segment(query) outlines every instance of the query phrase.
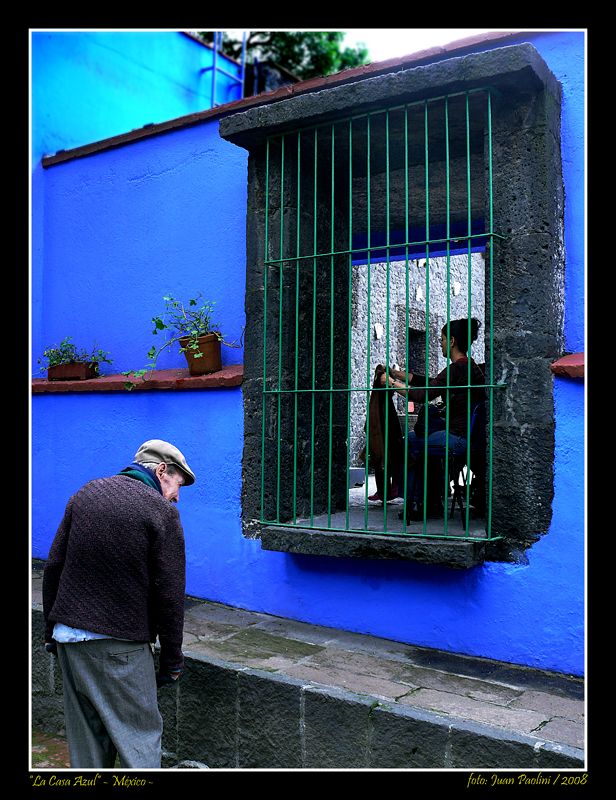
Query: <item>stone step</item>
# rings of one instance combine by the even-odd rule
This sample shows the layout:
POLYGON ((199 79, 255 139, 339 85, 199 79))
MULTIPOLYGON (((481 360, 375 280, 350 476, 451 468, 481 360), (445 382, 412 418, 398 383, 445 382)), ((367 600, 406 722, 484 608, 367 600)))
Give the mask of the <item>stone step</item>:
MULTIPOLYGON (((159 701, 165 724, 163 736, 164 766, 219 769, 578 769, 584 769, 584 684, 580 678, 519 667, 512 664, 452 654, 374 637, 187 598, 184 645, 186 669, 179 683, 159 690, 159 701)), ((63 729, 61 680, 56 660, 44 651, 40 572, 33 572, 32 723, 51 732, 63 729)))

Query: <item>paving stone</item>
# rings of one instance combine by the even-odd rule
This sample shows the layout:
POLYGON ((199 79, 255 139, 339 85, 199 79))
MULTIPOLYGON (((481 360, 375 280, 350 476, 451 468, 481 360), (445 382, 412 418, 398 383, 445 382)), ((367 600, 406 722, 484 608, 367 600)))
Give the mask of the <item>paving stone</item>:
POLYGON ((238 634, 242 630, 236 625, 217 621, 203 620, 195 621, 188 618, 185 623, 185 631, 193 634, 200 640, 224 640, 238 634))
POLYGON ((562 717, 577 722, 583 722, 584 718, 584 701, 559 696, 537 691, 529 690, 523 692, 519 697, 510 703, 510 707, 521 708, 543 712, 550 717, 562 717))
POLYGON ((504 705, 510 704, 513 699, 517 698, 522 690, 479 679, 471 678, 424 667, 407 666, 397 672, 398 679, 420 688, 441 690, 483 701, 504 705))
POLYGON ((247 652, 252 649, 292 658, 301 658, 314 655, 324 649, 322 646, 296 640, 283 636, 276 636, 254 628, 242 631, 230 639, 226 640, 225 644, 243 649, 247 652))
MULTIPOLYGON (((309 659, 306 663, 321 670, 346 671, 350 677, 361 675, 372 676, 401 682, 397 680, 401 674, 406 674, 405 667, 398 662, 385 660, 366 653, 341 651, 337 649, 333 649, 328 646, 323 650, 309 659)), ((415 682, 412 686, 418 686, 415 682)))
POLYGON ((266 618, 267 615, 263 615, 245 610, 211 602, 203 602, 195 600, 190 603, 185 615, 186 618, 196 622, 201 621, 208 623, 213 623, 213 622, 230 624, 240 630, 248 626, 254 625, 266 618))
POLYGON ((573 747, 584 749, 584 727, 578 723, 567 719, 559 718, 554 718, 535 733, 536 736, 555 742, 566 744, 573 747))
POLYGON ((203 658, 225 662, 231 668, 250 668, 266 670, 272 672, 285 671, 296 664, 296 660, 282 657, 267 651, 246 649, 239 646, 225 646, 225 642, 209 641, 198 641, 191 645, 189 652, 203 658))
POLYGON ((334 629, 325 628, 324 631, 329 633, 327 644, 328 648, 348 652, 364 652, 377 655, 386 659, 408 661, 409 655, 414 649, 406 644, 358 633, 334 629))
POLYGON ((210 655, 218 659, 231 663, 258 668, 265 668, 271 670, 281 670, 290 667, 300 660, 322 650, 319 646, 271 635, 266 632, 250 628, 223 640, 216 640, 200 641, 192 647, 197 652, 210 655))
POLYGON ((341 669, 323 668, 304 663, 295 665, 286 670, 286 674, 298 679, 305 681, 333 687, 340 687, 359 694, 365 694, 394 700, 406 694, 412 689, 407 685, 372 676, 358 674, 341 669))
POLYGON ((513 709, 489 703, 482 702, 455 694, 426 689, 420 689, 415 692, 399 699, 400 703, 428 709, 433 711, 462 719, 468 719, 529 734, 546 721, 545 717, 538 712, 519 709, 513 709))
POLYGON ((284 619, 276 617, 272 617, 255 623, 255 629, 265 631, 274 635, 280 635, 295 640, 318 645, 328 645, 335 640, 336 631, 325 627, 317 626, 293 620, 284 619))
POLYGON ((584 699, 584 678, 549 672, 496 661, 437 650, 408 646, 408 656, 412 664, 438 670, 447 673, 476 678, 521 689, 533 689, 564 697, 584 699))

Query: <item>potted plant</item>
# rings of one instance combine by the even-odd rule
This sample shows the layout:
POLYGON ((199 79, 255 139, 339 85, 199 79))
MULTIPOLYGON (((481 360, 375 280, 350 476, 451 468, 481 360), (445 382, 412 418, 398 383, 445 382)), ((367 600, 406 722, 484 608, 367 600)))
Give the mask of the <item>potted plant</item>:
MULTIPOLYGON (((160 347, 154 345, 148 352, 149 364, 143 369, 123 372, 124 375, 143 378, 147 372, 155 369, 158 358, 164 350, 178 344, 180 350, 186 358, 190 375, 203 375, 222 370, 221 344, 233 347, 238 345, 224 341, 217 322, 213 322, 214 302, 202 299, 202 293, 184 303, 171 295, 163 296, 165 305, 164 312, 152 318, 154 336, 166 331, 170 335, 160 347)), ((129 380, 125 385, 130 391, 136 385, 129 380)))
POLYGON ((66 336, 58 346, 54 345, 47 348, 38 362, 41 366, 41 372, 47 371, 47 379, 51 381, 56 380, 84 380, 99 377, 99 363, 113 363, 106 352, 95 347, 90 351, 80 349, 71 341, 72 337, 66 336))

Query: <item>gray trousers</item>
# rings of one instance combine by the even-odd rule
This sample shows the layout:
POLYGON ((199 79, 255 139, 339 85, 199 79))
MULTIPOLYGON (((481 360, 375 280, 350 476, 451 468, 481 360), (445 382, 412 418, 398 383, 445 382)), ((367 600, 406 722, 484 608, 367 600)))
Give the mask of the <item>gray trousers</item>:
POLYGON ((159 768, 161 763, 162 718, 158 708, 155 670, 152 650, 149 643, 122 641, 115 639, 97 639, 76 643, 58 644, 58 656, 62 672, 65 720, 71 767, 86 768, 113 768, 118 755, 121 767, 136 768, 159 768))

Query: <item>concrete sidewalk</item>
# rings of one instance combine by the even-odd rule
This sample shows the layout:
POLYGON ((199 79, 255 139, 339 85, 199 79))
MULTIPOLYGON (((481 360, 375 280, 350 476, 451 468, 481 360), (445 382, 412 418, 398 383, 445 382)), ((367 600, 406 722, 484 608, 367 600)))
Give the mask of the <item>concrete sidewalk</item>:
MULTIPOLYGON (((584 767, 584 685, 581 679, 488 660, 461 656, 188 598, 186 604, 185 638, 186 672, 178 686, 161 692, 167 766, 208 764, 211 768, 445 768, 580 769, 584 767)), ((32 573, 33 607, 40 628, 42 571, 35 568, 32 573)), ((49 698, 41 700, 40 708, 49 707, 49 698)))

